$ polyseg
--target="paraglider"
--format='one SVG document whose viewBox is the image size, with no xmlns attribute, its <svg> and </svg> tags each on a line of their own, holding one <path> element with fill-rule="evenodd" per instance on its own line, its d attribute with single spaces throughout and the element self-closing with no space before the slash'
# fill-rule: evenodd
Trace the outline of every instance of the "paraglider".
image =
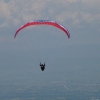
<svg viewBox="0 0 100 100">
<path fill-rule="evenodd" d="M 58 24 L 58 23 L 54 21 L 44 20 L 37 20 L 35 21 L 31 21 L 21 26 L 16 32 L 14 36 L 15 39 L 17 35 L 22 29 L 23 29 L 30 26 L 43 25 L 47 25 L 55 27 L 63 31 L 68 37 L 69 39 L 70 37 L 69 31 L 65 28 L 65 27 L 60 24 Z M 45 63 L 43 64 L 40 63 L 40 67 L 43 72 L 45 68 Z"/>
<path fill-rule="evenodd" d="M 43 64 L 40 63 L 40 67 L 43 72 L 45 68 L 45 63 Z"/>
<path fill-rule="evenodd" d="M 19 32 L 20 31 L 25 28 L 29 26 L 35 25 L 33 26 L 38 25 L 49 25 L 54 26 L 65 32 L 69 39 L 70 37 L 70 35 L 68 31 L 65 27 L 60 24 L 58 24 L 58 23 L 54 21 L 43 20 L 39 20 L 35 21 L 31 21 L 25 24 L 18 29 L 15 34 L 14 37 L 14 39 Z"/>
</svg>

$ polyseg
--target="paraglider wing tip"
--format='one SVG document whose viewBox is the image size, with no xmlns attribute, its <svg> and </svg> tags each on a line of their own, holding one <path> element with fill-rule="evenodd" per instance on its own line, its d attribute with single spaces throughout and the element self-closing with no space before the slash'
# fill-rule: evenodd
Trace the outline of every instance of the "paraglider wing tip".
<svg viewBox="0 0 100 100">
<path fill-rule="evenodd" d="M 68 34 L 68 38 L 70 38 L 70 34 Z"/>
<path fill-rule="evenodd" d="M 14 36 L 15 39 L 18 32 L 16 32 Z"/>
</svg>

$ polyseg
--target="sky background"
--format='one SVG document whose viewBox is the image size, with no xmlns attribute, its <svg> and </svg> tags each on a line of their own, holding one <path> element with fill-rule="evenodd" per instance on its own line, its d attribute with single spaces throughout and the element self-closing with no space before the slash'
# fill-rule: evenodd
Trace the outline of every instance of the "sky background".
<svg viewBox="0 0 100 100">
<path fill-rule="evenodd" d="M 43 82 L 45 85 L 45 82 L 61 81 L 74 82 L 81 82 L 100 83 L 100 28 L 100 0 L 45 0 L 0 0 L 0 80 L 3 82 L 16 80 L 14 81 L 18 82 L 18 80 L 24 81 L 30 83 L 30 82 L 35 83 L 39 83 Z M 14 39 L 14 35 L 17 29 L 22 25 L 30 21 L 38 20 L 52 20 L 57 22 L 63 25 L 69 30 L 70 34 L 70 39 L 68 39 L 66 35 L 64 33 L 57 29 L 52 27 L 37 27 L 26 29 L 21 32 L 20 33 L 16 39 Z M 49 56 L 48 61 L 46 64 L 46 68 L 44 72 L 41 71 L 39 67 L 40 60 L 38 60 L 39 55 L 37 53 L 42 51 L 43 53 L 42 47 L 42 43 L 44 47 L 44 44 L 45 40 L 48 40 L 46 44 L 45 42 L 47 53 L 49 52 L 48 49 L 50 45 L 49 43 L 53 44 L 52 48 L 55 47 L 54 52 L 50 53 Z M 52 38 L 54 34 L 52 33 L 56 33 L 55 34 L 54 42 L 51 42 Z M 39 43 L 41 50 L 36 50 L 38 49 L 37 47 Z M 34 32 L 35 34 L 33 38 L 32 34 Z M 41 33 L 45 35 L 37 34 L 36 33 Z M 39 36 L 38 41 L 36 41 L 38 36 Z M 59 41 L 62 41 L 59 46 Z M 26 33 L 30 33 L 30 37 L 28 34 Z M 45 39 L 44 35 L 45 36 L 47 36 Z M 47 35 L 44 34 L 49 33 Z M 49 35 L 50 32 L 51 36 Z M 54 46 L 56 46 L 57 43 L 57 47 Z M 30 42 L 28 41 L 31 40 Z"/>
</svg>

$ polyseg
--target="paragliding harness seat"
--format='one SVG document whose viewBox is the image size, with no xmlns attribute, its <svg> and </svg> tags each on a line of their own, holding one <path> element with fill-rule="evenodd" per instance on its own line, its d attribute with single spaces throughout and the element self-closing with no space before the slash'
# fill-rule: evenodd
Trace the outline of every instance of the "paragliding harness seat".
<svg viewBox="0 0 100 100">
<path fill-rule="evenodd" d="M 45 67 L 45 63 L 43 64 L 40 63 L 41 70 L 44 71 Z"/>
</svg>

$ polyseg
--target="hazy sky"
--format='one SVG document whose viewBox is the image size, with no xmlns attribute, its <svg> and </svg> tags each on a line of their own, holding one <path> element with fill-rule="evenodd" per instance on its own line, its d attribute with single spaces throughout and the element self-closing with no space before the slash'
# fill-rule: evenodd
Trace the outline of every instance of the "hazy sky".
<svg viewBox="0 0 100 100">
<path fill-rule="evenodd" d="M 29 21 L 38 20 L 42 19 L 43 20 L 53 20 L 63 25 L 69 30 L 70 34 L 70 39 L 66 38 L 67 43 L 64 44 L 64 48 L 63 46 L 60 50 L 60 52 L 57 48 L 57 53 L 54 55 L 57 55 L 52 57 L 55 58 L 50 60 L 52 61 L 49 61 L 49 65 L 53 60 L 55 65 L 60 66 L 59 63 L 63 63 L 63 66 L 66 66 L 66 64 L 73 69 L 73 74 L 77 73 L 78 72 L 74 69 L 76 68 L 80 71 L 84 70 L 83 73 L 88 70 L 86 74 L 86 76 L 90 69 L 91 76 L 93 72 L 94 79 L 96 76 L 94 75 L 98 75 L 97 80 L 99 79 L 100 65 L 100 0 L 0 0 L 0 48 L 1 54 L 0 58 L 1 62 L 1 69 L 8 66 L 16 65 L 16 66 L 20 64 L 22 62 L 18 59 L 21 59 L 21 57 L 26 57 L 23 53 L 19 55 L 18 51 L 16 54 L 16 49 L 17 49 L 21 52 L 22 52 L 22 48 L 15 47 L 16 43 L 18 45 L 15 41 L 13 37 L 15 33 L 15 32 L 20 26 Z M 52 70 L 53 66 L 52 68 L 48 67 L 50 68 L 47 68 L 47 71 Z M 52 34 L 54 30 L 50 29 L 50 30 Z M 69 67 L 65 68 L 64 67 L 64 71 L 66 68 L 66 71 Z M 55 29 L 56 32 L 60 32 L 59 31 Z M 17 39 L 20 41 L 21 37 Z M 24 60 L 21 61 L 24 63 Z M 27 32 L 31 32 L 31 30 Z M 51 65 L 55 66 L 53 64 L 53 63 Z M 63 70 L 62 68 L 62 72 L 63 74 Z M 16 41 L 19 43 L 21 42 Z M 32 58 L 30 57 L 31 58 L 26 58 L 28 59 Z M 25 46 L 21 47 L 24 48 L 24 47 Z M 60 69 L 61 68 L 57 69 L 60 70 Z M 39 70 L 41 69 L 36 69 Z"/>
<path fill-rule="evenodd" d="M 13 35 L 14 34 L 13 32 L 20 26 L 29 21 L 34 20 L 44 19 L 57 21 L 67 27 L 71 34 L 71 44 L 99 44 L 100 42 L 99 36 L 100 28 L 99 29 L 100 21 L 100 16 L 99 9 L 100 11 L 99 3 L 100 1 L 98 0 L 88 0 L 90 1 L 84 0 L 45 0 L 29 0 L 31 1 L 25 0 L 4 0 L 0 0 L 0 34 L 0 40 L 1 42 L 5 40 L 6 42 L 6 35 L 1 35 L 4 34 L 4 33 L 8 35 L 8 37 L 7 38 Z M 5 33 L 5 29 L 8 32 L 6 33 Z"/>
</svg>

